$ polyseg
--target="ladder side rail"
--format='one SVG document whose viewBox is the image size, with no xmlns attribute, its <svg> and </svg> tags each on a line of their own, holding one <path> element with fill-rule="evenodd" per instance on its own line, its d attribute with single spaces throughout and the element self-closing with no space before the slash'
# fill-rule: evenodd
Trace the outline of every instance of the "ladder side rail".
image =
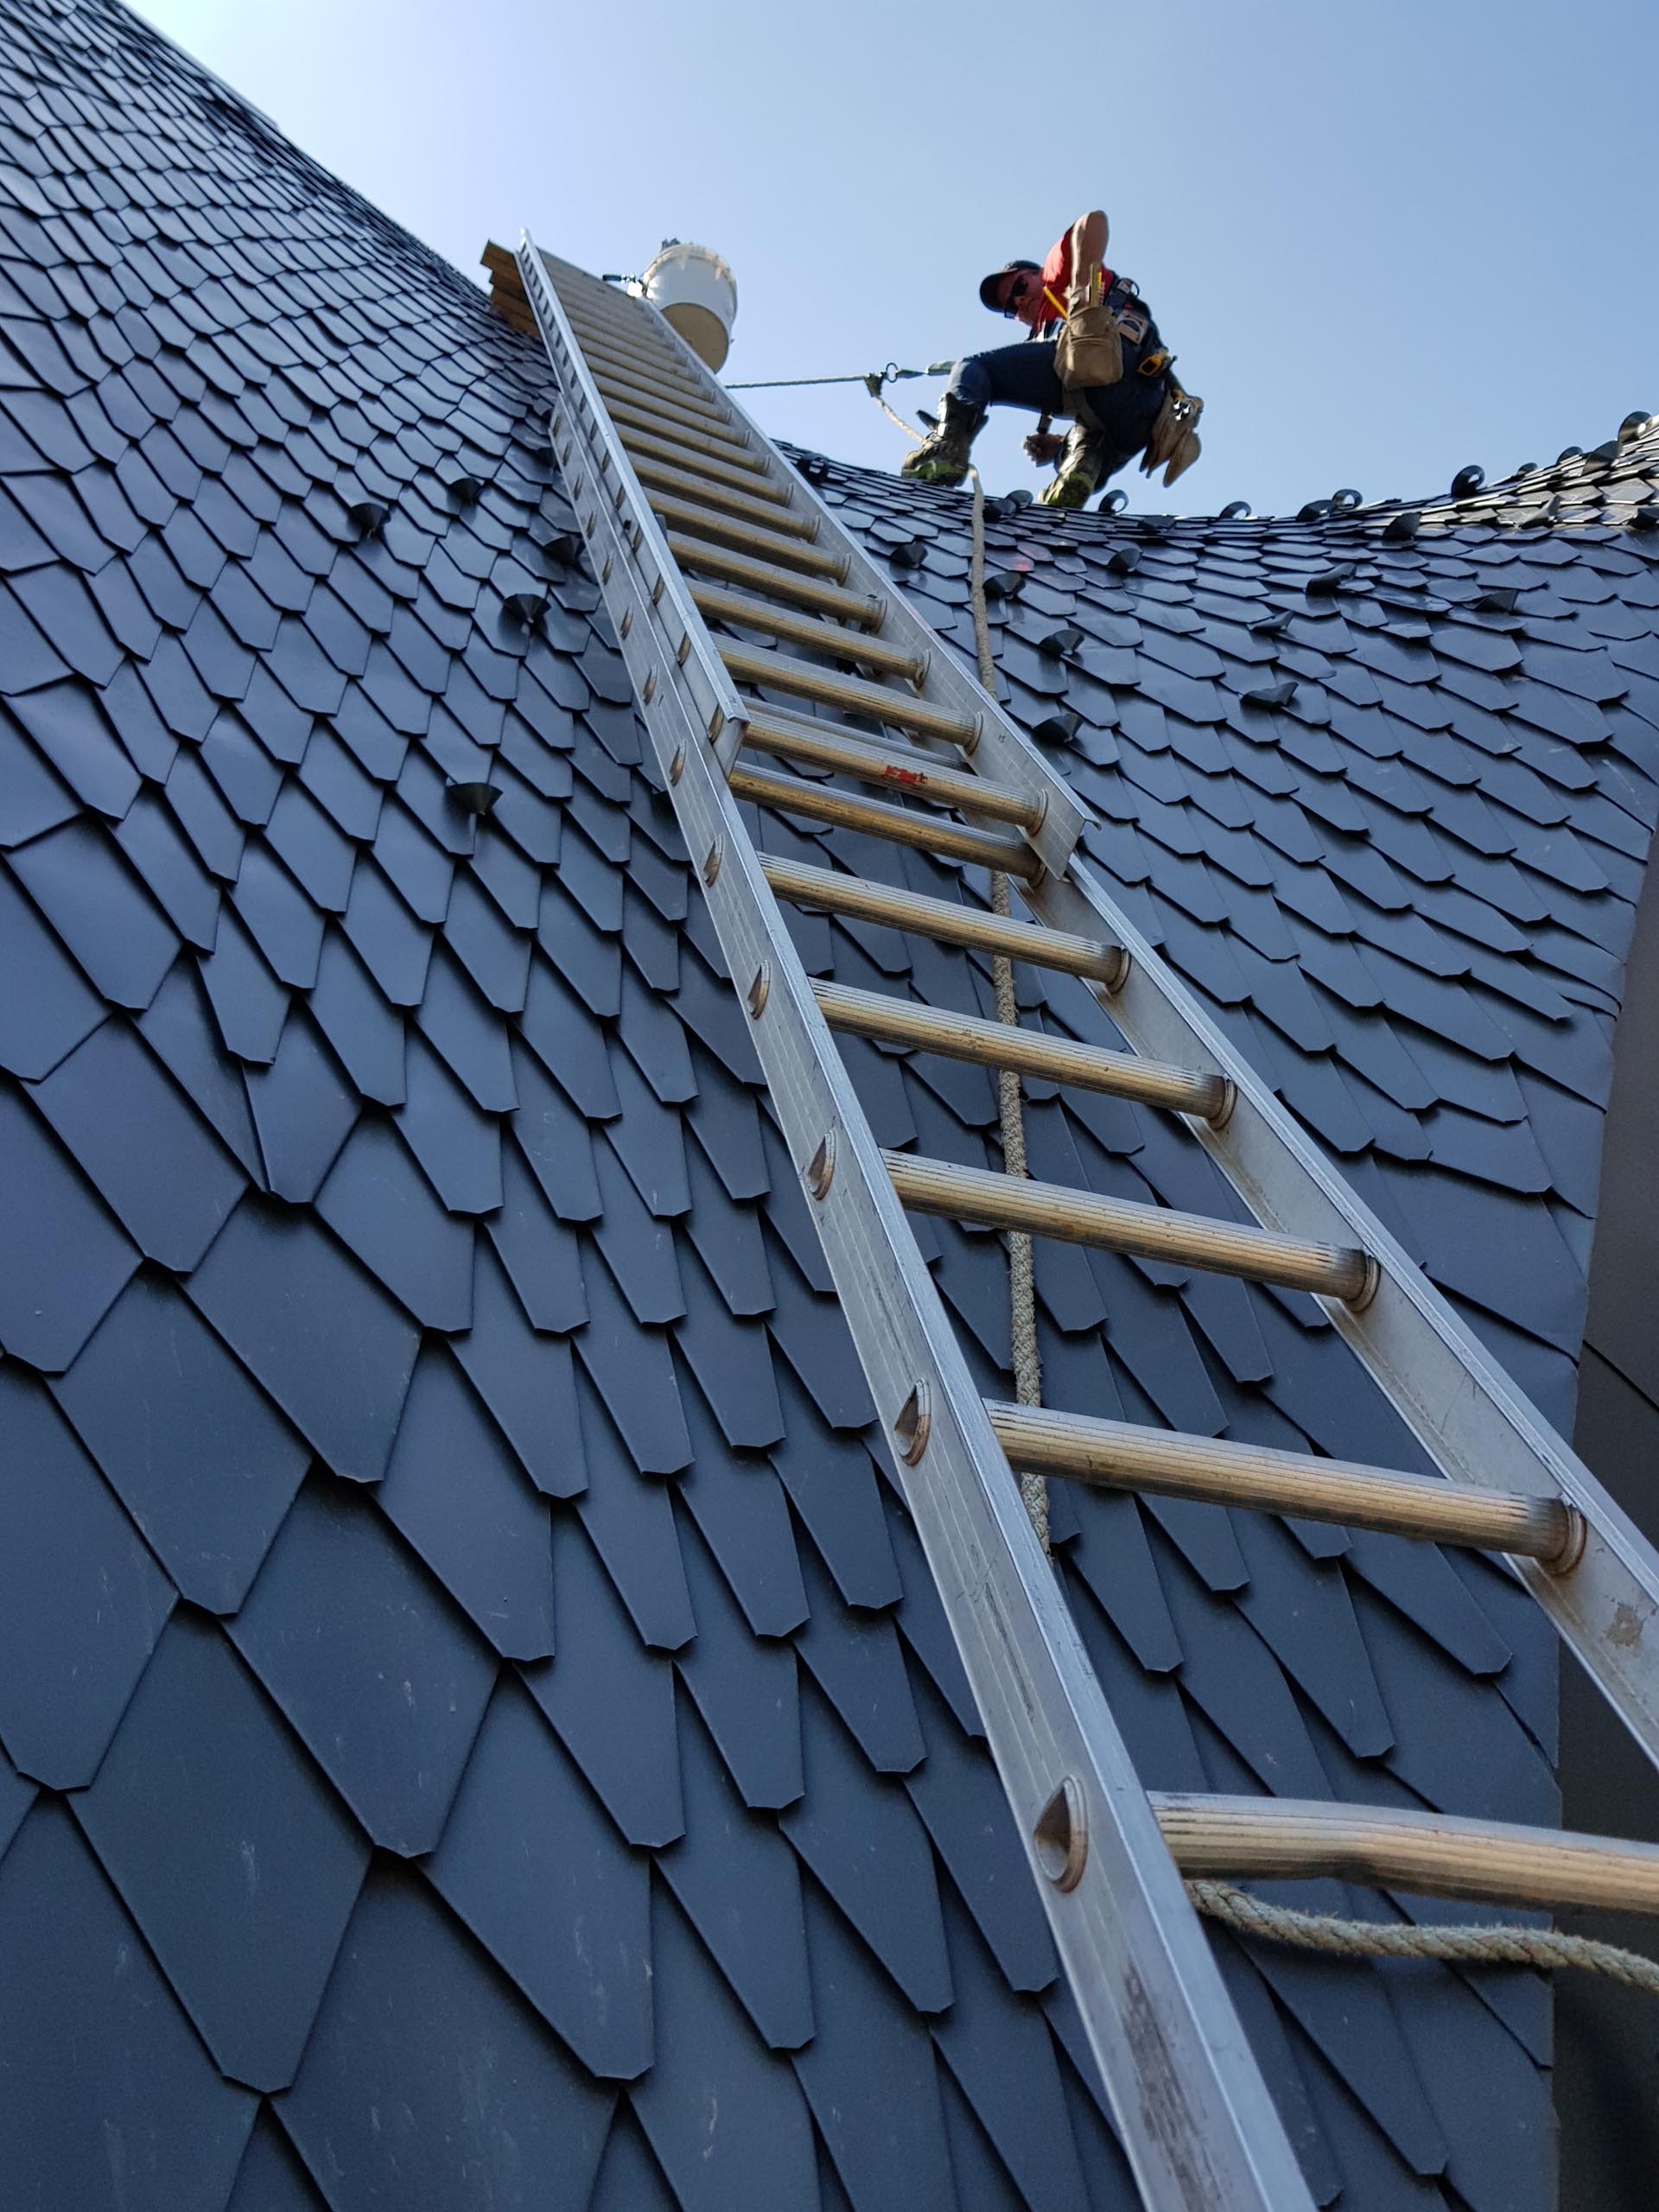
<svg viewBox="0 0 1659 2212">
<path fill-rule="evenodd" d="M 569 411 L 569 428 L 583 456 L 575 475 L 587 480 L 570 492 L 581 529 L 592 550 L 602 523 L 613 559 L 636 568 L 643 582 L 647 609 L 666 638 L 672 662 L 689 686 L 702 719 L 699 744 L 744 723 L 748 710 L 715 652 L 639 479 L 615 430 L 543 264 L 527 236 L 517 254 L 523 282 Z M 626 510 L 626 530 L 616 530 L 616 517 Z M 620 640 L 626 648 L 626 634 L 614 613 Z M 584 494 L 591 508 L 583 515 Z"/>
<path fill-rule="evenodd" d="M 1148 1057 L 1220 1071 L 1235 1085 L 1234 1109 L 1222 1125 L 1183 1116 L 1262 1225 L 1322 1242 L 1357 1246 L 1377 1262 L 1376 1289 L 1366 1304 L 1321 1297 L 1320 1304 L 1443 1476 L 1478 1488 L 1562 1497 L 1584 1517 L 1585 1547 L 1576 1563 L 1560 1573 L 1527 1559 L 1510 1563 L 1649 1758 L 1659 1763 L 1659 1553 L 1525 1395 L 1237 1052 L 1087 866 L 1073 864 L 1071 884 L 1039 884 L 1028 895 L 1044 918 L 1108 933 L 1130 955 L 1126 981 L 1096 995 L 1133 1047 Z"/>
<path fill-rule="evenodd" d="M 717 657 L 694 687 L 690 669 L 713 645 L 683 624 L 666 587 L 656 598 L 639 516 L 604 498 L 577 503 L 601 587 L 722 949 L 744 1002 L 746 1019 L 897 1465 L 1136 2179 L 1150 2212 L 1311 2212 L 1311 2198 L 1147 1799 L 1029 1521 L 975 1384 L 709 741 L 702 699 L 720 672 Z M 581 360 L 554 296 L 525 282 L 561 378 Z M 570 385 L 563 410 L 586 471 L 597 478 L 607 430 L 602 413 L 576 406 Z M 1057 1866 L 1038 1830 L 1069 1783 L 1072 1848 Z M 828 1183 L 814 1154 L 832 1140 Z M 907 1403 L 925 1418 L 904 1427 Z"/>
<path fill-rule="evenodd" d="M 1157 954 L 1090 867 L 1077 858 L 1021 891 L 1031 909 L 1050 927 L 1120 944 L 1131 956 L 1125 983 L 1096 994 L 1135 1052 L 1231 1081 L 1237 1103 L 1223 1125 L 1184 1117 L 1262 1225 L 1319 1242 L 1357 1245 L 1378 1262 L 1380 1284 L 1367 1306 L 1322 1300 L 1335 1325 L 1443 1475 L 1475 1487 L 1563 1497 L 1583 1516 L 1587 1534 L 1580 1561 L 1564 1574 L 1525 1560 L 1510 1563 L 1649 1758 L 1659 1762 L 1659 1552 L 1501 1367 Z M 995 735 L 1009 732 L 1054 809 L 1070 787 L 964 668 L 935 651 L 925 695 L 978 718 L 982 735 L 973 760 L 1018 787 L 1027 786 Z M 927 649 L 935 636 L 796 470 L 786 470 L 820 515 L 821 540 L 849 551 L 849 586 L 883 593 L 889 602 L 883 630 Z M 677 350 L 708 382 L 761 450 L 777 449 L 660 315 L 656 317 Z"/>
</svg>

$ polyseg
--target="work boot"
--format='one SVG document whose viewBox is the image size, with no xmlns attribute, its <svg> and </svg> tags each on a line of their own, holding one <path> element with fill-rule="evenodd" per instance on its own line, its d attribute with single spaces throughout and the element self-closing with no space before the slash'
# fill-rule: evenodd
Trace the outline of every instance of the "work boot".
<svg viewBox="0 0 1659 2212">
<path fill-rule="evenodd" d="M 900 463 L 900 474 L 925 482 L 948 486 L 960 486 L 968 474 L 972 443 L 984 421 L 985 410 L 972 406 L 949 392 L 941 402 L 938 425 L 920 445 Z"/>
<path fill-rule="evenodd" d="M 1106 442 L 1103 434 L 1093 425 L 1077 419 L 1071 426 L 1056 478 L 1040 493 L 1039 503 L 1064 509 L 1080 509 L 1100 483 L 1106 454 Z"/>
</svg>

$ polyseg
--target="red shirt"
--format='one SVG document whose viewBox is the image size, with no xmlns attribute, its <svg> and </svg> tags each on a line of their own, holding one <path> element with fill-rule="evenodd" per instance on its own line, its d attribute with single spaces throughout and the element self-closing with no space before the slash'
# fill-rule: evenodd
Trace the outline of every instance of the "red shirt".
<svg viewBox="0 0 1659 2212">
<path fill-rule="evenodd" d="M 1047 288 L 1064 306 L 1071 280 L 1071 231 L 1069 227 L 1049 251 L 1042 266 L 1039 286 Z M 1039 288 L 1028 296 L 1017 311 L 1016 318 L 1035 331 L 1046 325 L 1057 325 L 1061 319 Z M 1103 296 L 1116 281 L 1113 270 L 1103 269 Z"/>
</svg>

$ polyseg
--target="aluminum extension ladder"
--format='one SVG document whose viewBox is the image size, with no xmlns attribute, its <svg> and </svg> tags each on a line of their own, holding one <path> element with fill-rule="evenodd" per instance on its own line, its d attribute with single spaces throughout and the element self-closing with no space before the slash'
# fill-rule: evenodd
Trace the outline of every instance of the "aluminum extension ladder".
<svg viewBox="0 0 1659 2212">
<path fill-rule="evenodd" d="M 1659 1555 L 1474 1338 L 1154 952 L 1075 849 L 1087 817 L 1069 787 L 964 671 L 658 313 L 524 239 L 518 266 L 558 385 L 551 435 L 594 569 L 883 1423 L 1143 2200 L 1153 2212 L 1311 2212 L 1311 2200 L 1183 1887 L 1182 1876 L 1328 1873 L 1421 1891 L 1552 1905 L 1585 1902 L 1659 1910 L 1659 1847 L 1409 1813 L 1251 1798 L 1149 1798 L 1141 1785 L 1024 1510 L 1012 1469 L 1277 1511 L 1503 1553 L 1649 1755 L 1659 1764 Z M 906 1220 L 906 1207 L 1296 1287 L 1312 1293 L 1431 1456 L 1444 1481 L 982 1399 Z M 833 1043 L 832 1029 L 1094 1089 L 1181 1114 L 1261 1224 L 1242 1226 L 880 1150 Z M 1133 1049 L 1117 1053 L 807 978 L 779 900 L 1003 954 L 1071 976 L 1094 992 Z M 741 798 L 984 865 L 1014 880 L 1034 919 L 1019 920 L 757 854 L 734 803 Z M 823 768 L 930 808 L 866 798 L 753 765 L 757 753 Z M 884 736 L 812 715 L 811 705 L 861 719 Z M 810 702 L 798 715 L 762 702 L 758 690 Z"/>
</svg>

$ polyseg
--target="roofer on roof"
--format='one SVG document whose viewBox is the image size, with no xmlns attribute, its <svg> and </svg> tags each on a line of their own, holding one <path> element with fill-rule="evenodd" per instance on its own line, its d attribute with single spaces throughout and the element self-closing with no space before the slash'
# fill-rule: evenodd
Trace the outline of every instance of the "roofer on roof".
<svg viewBox="0 0 1659 2212">
<path fill-rule="evenodd" d="M 1024 445 L 1033 461 L 1059 461 L 1058 474 L 1041 495 L 1044 503 L 1074 509 L 1139 454 L 1147 474 L 1163 465 L 1168 486 L 1199 456 L 1196 423 L 1203 402 L 1184 392 L 1170 369 L 1171 358 L 1133 283 L 1104 266 L 1109 223 L 1098 209 L 1080 217 L 1051 249 L 1043 264 L 1015 258 L 982 279 L 979 295 L 984 306 L 1026 325 L 1031 341 L 1002 347 L 959 360 L 941 403 L 938 427 L 902 464 L 903 474 L 940 485 L 959 485 L 968 472 L 970 448 L 991 406 L 1001 404 L 1073 419 L 1065 439 L 1047 434 L 1046 423 Z"/>
</svg>

